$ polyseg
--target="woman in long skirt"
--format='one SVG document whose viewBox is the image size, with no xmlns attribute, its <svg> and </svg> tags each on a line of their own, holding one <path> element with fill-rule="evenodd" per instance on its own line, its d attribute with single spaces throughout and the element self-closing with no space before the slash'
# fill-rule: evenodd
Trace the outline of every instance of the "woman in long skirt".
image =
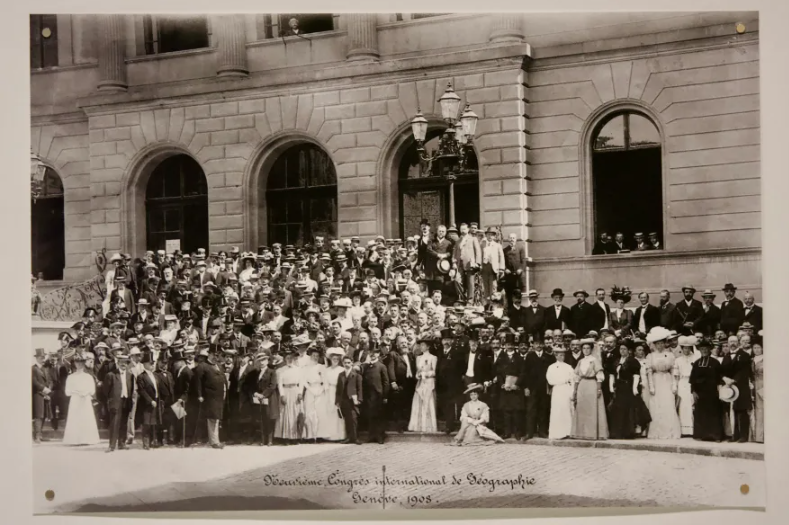
<svg viewBox="0 0 789 525">
<path fill-rule="evenodd" d="M 680 420 L 681 436 L 692 436 L 694 428 L 693 421 L 693 409 L 694 401 L 689 380 L 693 367 L 692 365 L 695 360 L 694 353 L 694 348 L 697 343 L 696 336 L 684 336 L 679 338 L 679 343 L 682 353 L 675 361 L 678 376 L 677 393 L 679 401 L 678 411 Z"/>
<path fill-rule="evenodd" d="M 69 411 L 63 438 L 63 444 L 70 445 L 85 445 L 96 444 L 100 442 L 97 424 L 93 406 L 93 402 L 96 392 L 96 385 L 93 376 L 85 372 L 84 358 L 82 354 L 76 353 L 73 358 L 77 370 L 67 377 L 64 393 L 69 397 Z"/>
<path fill-rule="evenodd" d="M 709 340 L 703 339 L 697 342 L 697 348 L 702 356 L 693 363 L 689 381 L 694 401 L 693 428 L 693 438 L 697 440 L 720 442 L 723 438 L 723 423 L 721 406 L 718 394 L 718 388 L 722 381 L 721 363 L 710 355 L 712 346 Z"/>
<path fill-rule="evenodd" d="M 437 357 L 428 351 L 428 341 L 423 339 L 419 341 L 422 352 L 416 359 L 416 372 L 417 384 L 413 398 L 410 419 L 407 430 L 414 432 L 437 432 L 436 402 L 435 381 Z"/>
<path fill-rule="evenodd" d="M 609 378 L 609 388 L 613 396 L 610 411 L 610 438 L 615 439 L 635 439 L 638 420 L 637 402 L 639 394 L 638 387 L 640 380 L 640 364 L 631 354 L 631 347 L 629 342 L 621 342 L 619 347 L 620 358 L 613 373 Z"/>
<path fill-rule="evenodd" d="M 549 439 L 564 439 L 570 436 L 572 432 L 573 416 L 573 405 L 572 400 L 574 389 L 575 374 L 573 368 L 565 362 L 566 348 L 554 347 L 553 352 L 557 360 L 547 368 L 546 378 L 551 390 L 551 405 L 549 423 Z"/>
<path fill-rule="evenodd" d="M 463 405 L 460 418 L 461 426 L 459 430 L 449 445 L 458 446 L 469 446 L 490 445 L 504 442 L 504 440 L 491 430 L 486 427 L 490 420 L 489 408 L 487 404 L 479 400 L 479 394 L 483 389 L 482 385 L 474 383 L 469 386 L 464 393 L 469 395 L 470 400 Z"/>
<path fill-rule="evenodd" d="M 754 423 L 752 429 L 752 441 L 764 443 L 764 403 L 763 350 L 763 346 L 757 343 L 752 345 L 753 357 L 752 364 L 753 368 L 755 399 L 753 412 L 754 416 Z"/>
<path fill-rule="evenodd" d="M 652 418 L 648 433 L 648 439 L 677 439 L 681 438 L 680 425 L 676 404 L 677 384 L 678 379 L 674 355 L 672 351 L 666 348 L 666 340 L 671 336 L 667 329 L 660 327 L 654 327 L 647 336 L 647 343 L 652 345 L 653 350 L 647 357 L 647 374 L 651 397 L 649 411 Z"/>
<path fill-rule="evenodd" d="M 274 438 L 284 439 L 286 443 L 290 444 L 300 440 L 303 432 L 304 417 L 303 404 L 304 382 L 301 368 L 293 365 L 298 355 L 297 351 L 286 355 L 286 365 L 277 370 L 277 383 L 280 396 L 280 405 L 279 417 L 276 422 Z"/>
<path fill-rule="evenodd" d="M 318 437 L 331 441 L 341 441 L 346 439 L 345 425 L 339 414 L 339 410 L 336 405 L 336 392 L 339 375 L 344 370 L 340 363 L 345 354 L 341 348 L 331 348 L 327 350 L 327 358 L 331 365 L 324 369 L 325 389 L 325 406 L 323 411 L 319 416 L 319 428 Z"/>
<path fill-rule="evenodd" d="M 308 352 L 313 364 L 302 368 L 303 379 L 305 388 L 304 399 L 304 430 L 302 438 L 315 441 L 318 437 L 321 420 L 325 415 L 326 411 L 325 374 L 325 366 L 319 363 L 322 352 L 319 347 L 311 347 Z"/>
<path fill-rule="evenodd" d="M 639 418 L 637 431 L 641 437 L 646 437 L 648 432 L 648 428 L 651 421 L 651 417 L 648 409 L 651 397 L 646 370 L 646 356 L 648 351 L 648 347 L 644 341 L 638 340 L 634 340 L 635 349 L 634 356 L 640 365 L 640 376 L 639 393 L 640 397 L 639 410 Z"/>
<path fill-rule="evenodd" d="M 579 439 L 585 439 L 600 440 L 608 438 L 608 426 L 605 407 L 602 392 L 602 384 L 605 377 L 601 362 L 592 355 L 594 344 L 593 339 L 581 339 L 583 357 L 577 364 L 575 370 L 575 388 L 573 396 L 573 402 L 575 406 L 575 415 L 572 436 Z"/>
</svg>

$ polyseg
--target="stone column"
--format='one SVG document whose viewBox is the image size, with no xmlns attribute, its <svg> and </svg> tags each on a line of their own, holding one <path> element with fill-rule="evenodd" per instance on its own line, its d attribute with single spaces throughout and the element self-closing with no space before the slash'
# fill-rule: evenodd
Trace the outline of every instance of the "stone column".
<svg viewBox="0 0 789 525">
<path fill-rule="evenodd" d="M 246 52 L 246 27 L 244 15 L 236 14 L 232 15 L 219 15 L 214 18 L 217 36 L 218 56 L 217 77 L 246 77 L 249 73 Z"/>
<path fill-rule="evenodd" d="M 493 14 L 493 19 L 489 36 L 489 43 L 519 42 L 523 42 L 524 37 L 522 26 L 522 18 L 520 14 L 512 13 Z"/>
<path fill-rule="evenodd" d="M 378 61 L 379 55 L 377 33 L 377 14 L 347 14 L 348 49 L 346 57 L 348 61 L 367 60 Z"/>
<path fill-rule="evenodd" d="M 123 15 L 110 14 L 98 15 L 99 43 L 98 61 L 100 77 L 96 88 L 100 91 L 115 92 L 127 90 L 127 81 L 125 60 L 126 56 L 125 23 Z"/>
</svg>

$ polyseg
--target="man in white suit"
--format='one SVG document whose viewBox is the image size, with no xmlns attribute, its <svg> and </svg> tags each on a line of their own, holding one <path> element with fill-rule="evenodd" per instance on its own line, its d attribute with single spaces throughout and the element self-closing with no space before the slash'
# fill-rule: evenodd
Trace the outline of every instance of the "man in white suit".
<svg viewBox="0 0 789 525">
<path fill-rule="evenodd" d="M 460 225 L 460 236 L 455 245 L 453 257 L 453 268 L 458 272 L 457 279 L 464 287 L 467 299 L 472 300 L 475 292 L 474 277 L 474 272 L 480 268 L 482 261 L 482 255 L 479 243 L 475 237 L 469 234 L 469 226 L 464 223 Z"/>
<path fill-rule="evenodd" d="M 490 227 L 486 229 L 486 242 L 483 251 L 481 272 L 483 288 L 483 299 L 485 304 L 488 303 L 491 295 L 498 290 L 498 279 L 503 274 L 505 267 L 505 260 L 502 246 L 496 239 L 497 232 L 494 228 Z"/>
</svg>

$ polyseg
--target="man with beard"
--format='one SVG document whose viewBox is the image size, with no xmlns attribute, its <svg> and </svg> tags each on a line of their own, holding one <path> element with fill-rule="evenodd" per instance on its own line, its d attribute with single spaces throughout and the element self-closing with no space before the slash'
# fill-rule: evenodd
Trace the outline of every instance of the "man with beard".
<svg viewBox="0 0 789 525">
<path fill-rule="evenodd" d="M 724 285 L 723 290 L 726 300 L 722 302 L 721 309 L 720 329 L 728 335 L 735 334 L 745 319 L 744 309 L 744 305 L 740 299 L 735 296 L 737 289 L 733 284 L 729 283 Z"/>
<path fill-rule="evenodd" d="M 445 286 L 446 278 L 446 274 L 438 270 L 438 265 L 441 260 L 451 258 L 453 247 L 452 242 L 446 238 L 447 228 L 443 225 L 439 225 L 436 234 L 436 238 L 427 244 L 424 257 L 420 254 L 419 263 L 423 265 L 427 282 L 428 291 L 431 293 L 436 290 L 443 291 Z"/>
<path fill-rule="evenodd" d="M 549 366 L 557 360 L 553 354 L 547 353 L 542 342 L 537 338 L 534 342 L 534 351 L 527 354 L 524 360 L 524 371 L 526 403 L 526 430 L 524 439 L 529 440 L 536 435 L 541 438 L 547 438 L 549 429 L 550 397 L 547 392 L 548 388 L 546 374 Z"/>
<path fill-rule="evenodd" d="M 563 305 L 564 294 L 561 288 L 557 288 L 552 291 L 551 297 L 554 303 L 550 308 L 546 308 L 544 329 L 563 330 L 569 325 L 570 315 L 570 309 Z"/>
<path fill-rule="evenodd" d="M 504 258 L 504 288 L 507 298 L 508 312 L 514 302 L 521 302 L 520 292 L 515 293 L 516 289 L 521 290 L 526 287 L 526 277 L 527 259 L 525 251 L 525 245 L 521 244 L 520 247 L 517 243 L 517 235 L 511 232 L 508 237 L 508 244 L 503 248 Z"/>
<path fill-rule="evenodd" d="M 396 349 L 391 352 L 387 365 L 390 384 L 390 400 L 392 415 L 396 422 L 400 433 L 406 431 L 409 420 L 411 404 L 416 384 L 416 365 L 414 356 L 409 350 L 408 340 L 402 335 L 395 339 Z"/>
<path fill-rule="evenodd" d="M 713 302 L 716 296 L 711 290 L 705 290 L 702 294 L 703 305 L 702 303 L 703 312 L 702 316 L 699 320 L 696 325 L 697 330 L 707 337 L 711 337 L 719 328 L 721 316 L 721 310 Z"/>
<path fill-rule="evenodd" d="M 763 308 L 755 304 L 755 299 L 750 292 L 746 292 L 744 296 L 744 323 L 750 323 L 753 327 L 753 331 L 757 333 L 763 329 Z"/>
<path fill-rule="evenodd" d="M 251 360 L 251 348 L 242 349 L 239 360 L 230 373 L 228 388 L 229 412 L 227 418 L 230 427 L 228 433 L 233 443 L 251 444 L 256 430 L 256 420 L 253 416 L 252 398 L 256 386 L 254 381 L 249 379 L 249 374 L 253 374 L 254 364 Z"/>
<path fill-rule="evenodd" d="M 670 293 L 667 289 L 660 292 L 660 326 L 669 330 L 675 329 L 676 321 L 676 311 L 675 313 L 676 306 L 670 302 Z"/>
<path fill-rule="evenodd" d="M 437 353 L 436 376 L 436 383 L 437 401 L 439 414 L 445 423 L 445 433 L 449 434 L 455 430 L 458 422 L 460 402 L 459 398 L 463 385 L 460 372 L 458 368 L 460 362 L 458 358 L 460 354 L 454 345 L 455 335 L 451 329 L 446 328 L 441 331 L 441 349 Z"/>
<path fill-rule="evenodd" d="M 369 442 L 384 443 L 386 421 L 384 417 L 384 405 L 386 404 L 390 386 L 390 378 L 386 367 L 379 361 L 380 349 L 372 349 L 369 363 L 362 365 L 363 403 L 363 415 L 367 423 Z"/>
<path fill-rule="evenodd" d="M 586 291 L 581 289 L 577 291 L 573 294 L 577 302 L 570 309 L 570 328 L 574 333 L 586 335 L 589 331 L 593 330 L 594 318 L 594 314 L 592 310 L 593 306 L 585 300 L 590 296 Z"/>
<path fill-rule="evenodd" d="M 682 292 L 685 299 L 677 304 L 675 310 L 676 314 L 675 323 L 675 330 L 685 335 L 695 334 L 697 322 L 703 317 L 704 311 L 702 305 L 698 300 L 694 299 L 696 289 L 689 285 L 682 286 Z"/>
<path fill-rule="evenodd" d="M 182 407 L 185 407 L 190 397 L 189 393 L 193 377 L 193 370 L 187 364 L 183 352 L 178 350 L 173 353 L 174 364 L 173 381 L 173 395 L 174 401 Z M 184 431 L 185 423 L 190 421 L 190 415 L 193 417 L 198 414 L 189 414 L 187 411 L 187 415 L 181 420 L 174 422 L 174 435 L 172 441 L 175 444 L 184 445 Z M 194 351 L 190 351 L 190 355 L 194 356 Z"/>
<path fill-rule="evenodd" d="M 226 386 L 226 378 L 224 372 L 217 363 L 216 352 L 210 352 L 205 346 L 198 354 L 206 359 L 198 365 L 195 371 L 192 385 L 201 416 L 206 423 L 208 442 L 211 447 L 217 449 L 225 448 L 219 440 L 219 423 L 222 419 Z M 196 424 L 200 426 L 200 420 Z"/>
<path fill-rule="evenodd" d="M 528 296 L 530 304 L 523 309 L 523 324 L 524 332 L 528 335 L 532 335 L 536 337 L 541 336 L 545 328 L 546 312 L 546 308 L 538 303 L 539 293 L 535 290 L 530 290 Z"/>
<path fill-rule="evenodd" d="M 514 436 L 518 440 L 521 436 L 521 427 L 519 420 L 525 408 L 525 392 L 524 388 L 525 380 L 523 366 L 523 359 L 515 350 L 515 334 L 505 334 L 505 352 L 499 358 L 496 368 L 495 386 L 498 390 L 498 409 L 502 417 L 501 427 L 503 431 L 500 437 L 507 439 Z"/>
<path fill-rule="evenodd" d="M 741 346 L 736 336 L 729 336 L 729 347 L 737 348 L 737 350 L 725 356 L 722 361 L 721 368 L 724 383 L 729 386 L 735 385 L 739 391 L 739 395 L 732 405 L 734 412 L 734 420 L 732 424 L 733 433 L 731 441 L 743 443 L 748 442 L 750 429 L 750 421 L 748 411 L 752 409 L 752 401 L 750 393 L 750 385 L 753 380 L 752 358 Z"/>
</svg>

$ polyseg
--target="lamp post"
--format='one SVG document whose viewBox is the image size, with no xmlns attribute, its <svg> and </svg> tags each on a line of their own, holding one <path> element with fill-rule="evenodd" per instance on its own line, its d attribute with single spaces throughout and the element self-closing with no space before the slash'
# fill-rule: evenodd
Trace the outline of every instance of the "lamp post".
<svg viewBox="0 0 789 525">
<path fill-rule="evenodd" d="M 432 165 L 434 161 L 439 162 L 439 175 L 449 181 L 449 204 L 450 222 L 455 222 L 454 182 L 457 176 L 467 171 L 467 165 L 469 154 L 473 152 L 473 141 L 478 117 L 467 104 L 462 114 L 459 112 L 461 100 L 452 87 L 452 83 L 448 82 L 446 90 L 438 100 L 446 126 L 439 140 L 438 149 L 430 154 L 426 151 L 424 144 L 428 128 L 428 122 L 419 108 L 411 121 L 412 132 L 417 143 L 417 152 L 422 163 L 422 173 L 428 172 L 428 176 L 432 176 Z"/>
<path fill-rule="evenodd" d="M 41 193 L 46 172 L 46 166 L 40 158 L 31 150 L 31 170 L 30 174 L 31 180 L 31 195 L 32 201 L 34 204 Z"/>
</svg>

